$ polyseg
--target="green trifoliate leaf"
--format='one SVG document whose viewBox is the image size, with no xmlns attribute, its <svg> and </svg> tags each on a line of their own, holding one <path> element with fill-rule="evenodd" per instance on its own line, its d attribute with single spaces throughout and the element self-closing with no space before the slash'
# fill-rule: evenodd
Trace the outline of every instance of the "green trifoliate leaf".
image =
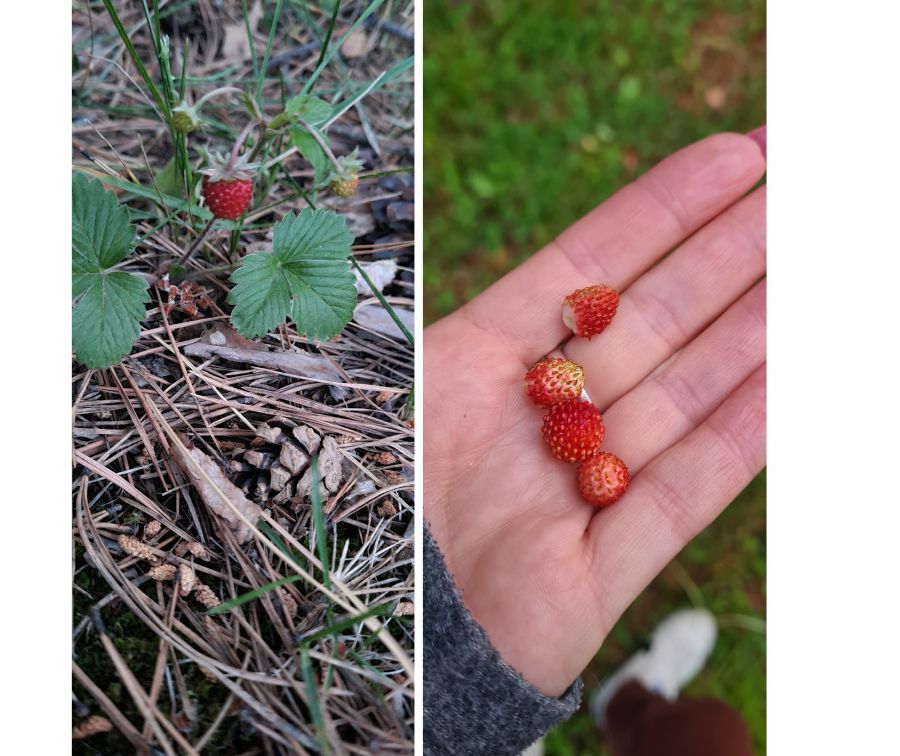
<svg viewBox="0 0 900 756">
<path fill-rule="evenodd" d="M 303 127 L 297 126 L 291 129 L 291 136 L 292 144 L 298 149 L 301 154 L 314 168 L 314 183 L 318 184 L 322 182 L 328 173 L 331 167 L 329 159 L 321 146 L 313 136 Z"/>
<path fill-rule="evenodd" d="M 299 215 L 289 214 L 274 227 L 272 252 L 251 254 L 244 258 L 242 265 L 231 277 L 236 285 L 228 299 L 234 306 L 232 321 L 236 329 L 247 338 L 263 335 L 284 321 L 290 314 L 300 334 L 315 340 L 327 340 L 340 333 L 352 317 L 356 301 L 355 279 L 350 270 L 348 259 L 352 237 L 343 218 L 332 211 L 304 209 Z"/>
<path fill-rule="evenodd" d="M 323 124 L 331 117 L 333 109 L 329 103 L 317 97 L 310 95 L 297 95 L 286 103 L 285 112 L 304 121 L 308 124 L 316 126 Z"/>
<path fill-rule="evenodd" d="M 99 182 L 89 181 L 81 174 L 73 177 L 72 281 L 73 299 L 77 299 L 72 321 L 74 351 L 79 362 L 90 368 L 102 368 L 115 364 L 128 352 L 139 335 L 139 327 L 148 297 L 146 281 L 130 273 L 112 270 L 132 249 L 135 235 L 126 209 L 118 204 L 114 194 L 103 189 Z"/>
</svg>

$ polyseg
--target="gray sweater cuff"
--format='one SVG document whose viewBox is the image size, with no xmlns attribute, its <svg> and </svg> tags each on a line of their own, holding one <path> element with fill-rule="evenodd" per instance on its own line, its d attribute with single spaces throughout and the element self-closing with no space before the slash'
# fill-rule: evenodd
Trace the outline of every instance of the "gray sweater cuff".
<svg viewBox="0 0 900 756">
<path fill-rule="evenodd" d="M 491 644 L 486 634 L 465 608 L 439 549 L 426 527 L 424 542 L 424 752 L 430 756 L 499 756 L 519 754 L 550 729 L 571 716 L 580 706 L 582 681 L 578 680 L 559 698 L 550 698 L 540 693 L 505 662 Z"/>
</svg>

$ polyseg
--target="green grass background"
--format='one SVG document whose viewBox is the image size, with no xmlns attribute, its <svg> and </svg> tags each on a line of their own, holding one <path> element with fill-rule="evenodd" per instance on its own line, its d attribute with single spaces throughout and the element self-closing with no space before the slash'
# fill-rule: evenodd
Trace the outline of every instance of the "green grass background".
<svg viewBox="0 0 900 756">
<path fill-rule="evenodd" d="M 469 300 L 597 204 L 671 152 L 706 135 L 723 130 L 747 131 L 765 122 L 765 0 L 553 1 L 486 0 L 476 3 L 430 0 L 424 6 L 425 318 L 429 323 Z M 719 696 L 740 710 L 753 731 L 757 753 L 765 753 L 765 474 L 758 477 L 717 521 L 684 550 L 627 612 L 584 675 L 586 695 L 644 642 L 653 625 L 675 608 L 701 603 L 720 616 L 720 640 L 708 667 L 686 692 Z M 585 710 L 545 739 L 548 754 L 604 754 L 603 745 Z"/>
</svg>

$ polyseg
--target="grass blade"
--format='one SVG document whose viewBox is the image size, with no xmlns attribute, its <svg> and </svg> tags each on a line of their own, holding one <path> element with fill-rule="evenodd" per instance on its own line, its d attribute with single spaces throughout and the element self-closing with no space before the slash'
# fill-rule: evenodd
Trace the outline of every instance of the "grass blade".
<svg viewBox="0 0 900 756">
<path fill-rule="evenodd" d="M 151 93 L 154 100 L 167 120 L 171 120 L 171 114 L 166 101 L 162 96 L 146 69 L 118 15 L 110 0 L 102 0 L 121 39 L 140 74 Z"/>
<path fill-rule="evenodd" d="M 311 90 L 315 82 L 324 70 L 330 61 L 338 52 L 347 38 L 352 33 L 382 4 L 383 0 L 373 0 L 366 9 L 344 34 L 337 43 L 333 45 L 324 58 L 323 58 L 309 78 L 301 91 L 302 94 L 308 94 Z"/>
<path fill-rule="evenodd" d="M 262 110 L 262 92 L 263 84 L 267 69 L 271 51 L 274 40 L 283 3 L 283 0 L 277 0 L 272 23 L 262 63 L 258 72 L 257 79 L 257 84 L 255 100 Z"/>
<path fill-rule="evenodd" d="M 335 1 L 334 8 L 326 34 L 321 46 L 320 55 L 316 65 L 316 69 L 322 63 L 328 50 L 328 46 L 331 40 L 340 8 L 340 0 Z"/>
<path fill-rule="evenodd" d="M 254 600 L 279 587 L 296 582 L 303 578 L 298 575 L 293 575 L 263 585 L 246 593 L 242 594 L 220 604 L 208 610 L 207 614 L 212 616 L 222 614 L 235 608 Z"/>
<path fill-rule="evenodd" d="M 327 538 L 323 506 L 319 489 L 320 479 L 317 456 L 313 456 L 310 462 L 311 478 L 311 488 L 310 495 L 312 506 L 314 524 L 316 532 L 316 548 L 322 568 L 323 582 L 327 588 L 331 588 L 330 573 L 330 551 Z"/>
<path fill-rule="evenodd" d="M 388 83 L 414 65 L 414 57 L 410 56 L 387 71 L 380 74 L 371 82 L 366 85 L 348 99 L 336 107 L 332 116 L 321 128 L 324 132 L 348 110 L 370 94 Z"/>
<path fill-rule="evenodd" d="M 304 650 L 301 654 L 301 666 L 310 714 L 314 726 L 317 732 L 319 742 L 324 754 L 331 754 L 327 740 L 325 727 L 319 701 L 319 692 L 316 685 L 316 679 L 310 655 Z"/>
<path fill-rule="evenodd" d="M 391 605 L 390 603 L 384 603 L 371 608 L 357 615 L 335 622 L 324 628 L 304 637 L 300 640 L 298 645 L 302 648 L 309 648 L 313 643 L 326 637 L 335 635 L 346 630 L 371 617 L 381 616 L 387 613 Z"/>
</svg>

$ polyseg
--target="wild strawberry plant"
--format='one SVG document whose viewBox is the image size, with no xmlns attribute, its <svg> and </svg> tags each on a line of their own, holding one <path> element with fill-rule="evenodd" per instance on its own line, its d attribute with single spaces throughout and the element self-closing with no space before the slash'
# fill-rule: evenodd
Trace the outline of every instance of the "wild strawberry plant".
<svg viewBox="0 0 900 756">
<path fill-rule="evenodd" d="M 261 337 L 290 318 L 302 336 L 323 341 L 338 335 L 351 319 L 357 299 L 349 249 L 353 239 L 342 216 L 316 207 L 318 192 L 326 191 L 343 198 L 356 193 L 363 164 L 356 149 L 343 156 L 334 155 L 327 133 L 332 123 L 371 93 L 410 69 L 413 58 L 405 59 L 370 82 L 350 87 L 331 103 L 311 93 L 314 85 L 346 40 L 382 2 L 371 0 L 339 40 L 331 37 L 341 4 L 334 6 L 316 67 L 297 95 L 287 100 L 274 114 L 267 113 L 262 94 L 265 71 L 282 5 L 276 2 L 268 46 L 260 64 L 254 57 L 255 91 L 225 83 L 191 102 L 186 70 L 178 77 L 172 73 L 169 39 L 160 32 L 158 10 L 143 6 L 159 79 L 141 59 L 111 0 L 102 0 L 170 136 L 173 157 L 155 174 L 152 188 L 111 174 L 102 180 L 156 206 L 155 214 L 168 216 L 176 243 L 184 252 L 163 263 L 155 277 L 176 284 L 189 263 L 203 265 L 195 257 L 214 230 L 231 232 L 228 256 L 234 261 L 240 253 L 240 234 L 248 213 L 273 210 L 265 204 L 291 146 L 313 168 L 311 184 L 301 187 L 291 180 L 309 207 L 297 215 L 290 213 L 274 224 L 272 251 L 251 253 L 240 260 L 230 277 L 235 286 L 227 297 L 234 327 L 245 337 Z M 128 211 L 99 183 L 78 175 L 73 181 L 73 343 L 77 360 L 88 367 L 110 367 L 128 354 L 139 333 L 154 272 L 141 277 L 120 268 L 136 242 Z M 213 100 L 238 100 L 249 119 L 237 138 L 211 111 Z M 386 301 L 375 292 L 407 337 L 413 339 Z M 213 151 L 225 146 L 225 152 L 217 159 Z M 188 239 L 180 238 L 180 229 L 189 229 Z M 222 135 L 233 144 L 221 145 Z"/>
</svg>

